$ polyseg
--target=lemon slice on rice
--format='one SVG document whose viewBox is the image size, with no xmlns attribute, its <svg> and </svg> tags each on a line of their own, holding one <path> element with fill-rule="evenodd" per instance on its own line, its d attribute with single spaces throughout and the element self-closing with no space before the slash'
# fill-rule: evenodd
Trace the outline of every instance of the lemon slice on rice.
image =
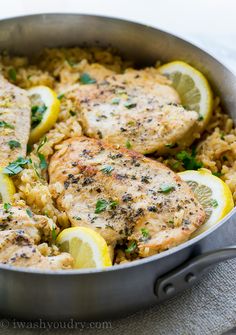
<svg viewBox="0 0 236 335">
<path fill-rule="evenodd" d="M 168 77 L 171 81 L 173 86 L 179 94 L 181 100 L 181 104 L 188 110 L 193 110 L 199 113 L 199 126 L 200 130 L 204 129 L 208 122 L 212 114 L 213 106 L 213 96 L 212 91 L 209 84 L 207 80 L 202 73 L 186 63 L 181 61 L 175 61 L 166 64 L 158 68 L 159 72 L 164 75 Z"/>
<path fill-rule="evenodd" d="M 206 220 L 204 224 L 191 236 L 195 237 L 205 231 L 218 222 L 225 216 L 233 209 L 234 205 L 232 194 L 227 184 L 219 178 L 211 174 L 209 170 L 203 168 L 197 171 L 193 170 L 184 171 L 179 173 L 181 179 L 188 183 L 196 197 L 203 207 L 205 211 L 206 215 Z"/>
<path fill-rule="evenodd" d="M 53 90 L 46 86 L 36 86 L 28 90 L 28 95 L 31 101 L 31 131 L 29 141 L 31 144 L 36 142 L 47 132 L 51 129 L 56 122 L 59 113 L 60 107 L 60 102 L 57 97 L 56 93 Z"/>
<path fill-rule="evenodd" d="M 15 189 L 14 184 L 11 178 L 7 175 L 2 172 L 2 168 L 0 171 L 0 203 L 10 203 L 13 201 L 13 197 L 15 193 Z"/>
<path fill-rule="evenodd" d="M 107 267 L 112 265 L 107 244 L 103 237 L 92 229 L 85 227 L 73 227 L 63 230 L 58 236 L 56 242 L 59 247 L 61 251 L 69 252 L 74 260 L 74 269 L 89 268 L 102 268 Z"/>
</svg>

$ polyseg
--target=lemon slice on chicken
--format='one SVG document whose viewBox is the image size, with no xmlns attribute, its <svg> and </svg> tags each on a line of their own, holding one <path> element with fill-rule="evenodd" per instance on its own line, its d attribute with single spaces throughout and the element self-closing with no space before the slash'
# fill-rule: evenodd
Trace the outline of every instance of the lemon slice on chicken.
<svg viewBox="0 0 236 335">
<path fill-rule="evenodd" d="M 206 215 L 206 220 L 204 224 L 193 234 L 193 237 L 198 235 L 205 231 L 218 222 L 225 216 L 233 209 L 234 205 L 232 194 L 227 184 L 219 178 L 211 174 L 210 170 L 204 169 L 199 169 L 198 171 L 190 170 L 179 173 L 181 179 L 188 183 L 196 197 L 203 207 L 205 211 Z"/>
<path fill-rule="evenodd" d="M 28 95 L 31 101 L 31 131 L 29 141 L 29 143 L 34 143 L 38 141 L 43 135 L 51 129 L 56 122 L 59 113 L 60 107 L 60 102 L 57 97 L 56 93 L 48 87 L 44 86 L 36 86 L 28 90 Z"/>
<path fill-rule="evenodd" d="M 15 189 L 14 184 L 11 178 L 7 175 L 3 173 L 2 172 L 2 168 L 0 171 L 0 203 L 10 203 L 13 201 L 13 197 L 15 193 Z"/>
<path fill-rule="evenodd" d="M 63 230 L 58 236 L 56 242 L 60 248 L 61 251 L 69 252 L 74 260 L 74 268 L 78 269 L 85 268 L 102 268 L 107 267 L 112 265 L 107 244 L 103 237 L 97 233 L 93 230 L 86 227 L 74 227 Z"/>
<path fill-rule="evenodd" d="M 166 64 L 158 68 L 159 72 L 164 75 L 168 77 L 171 81 L 173 86 L 179 94 L 181 100 L 181 104 L 188 110 L 193 110 L 199 113 L 199 126 L 200 130 L 204 129 L 208 122 L 212 114 L 213 106 L 213 96 L 212 91 L 208 82 L 204 75 L 202 73 L 186 63 L 181 61 L 175 61 Z"/>
</svg>

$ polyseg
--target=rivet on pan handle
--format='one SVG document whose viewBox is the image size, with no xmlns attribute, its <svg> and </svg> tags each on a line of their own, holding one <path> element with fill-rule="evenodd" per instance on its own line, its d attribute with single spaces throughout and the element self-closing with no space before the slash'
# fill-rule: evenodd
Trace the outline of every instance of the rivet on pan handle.
<svg viewBox="0 0 236 335">
<path fill-rule="evenodd" d="M 213 265 L 226 260 L 236 257 L 236 246 L 233 246 L 213 251 L 203 254 L 192 259 L 183 264 L 174 270 L 157 279 L 154 287 L 154 291 L 160 301 L 166 299 L 175 295 L 184 289 L 190 287 Z"/>
</svg>

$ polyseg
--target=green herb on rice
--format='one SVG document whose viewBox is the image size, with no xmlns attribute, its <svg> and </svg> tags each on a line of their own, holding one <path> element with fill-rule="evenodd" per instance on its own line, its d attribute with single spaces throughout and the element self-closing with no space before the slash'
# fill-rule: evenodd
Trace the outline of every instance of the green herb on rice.
<svg viewBox="0 0 236 335">
<path fill-rule="evenodd" d="M 12 125 L 4 121 L 0 121 L 0 128 L 6 128 L 13 129 L 16 128 Z"/>
<path fill-rule="evenodd" d="M 149 230 L 146 228 L 141 228 L 141 232 L 143 237 L 144 240 L 145 238 L 145 240 L 149 238 L 150 236 Z"/>
<path fill-rule="evenodd" d="M 88 73 L 82 73 L 80 76 L 80 83 L 84 85 L 96 83 L 96 80 L 91 77 Z"/>
<path fill-rule="evenodd" d="M 58 100 L 62 100 L 65 95 L 63 92 L 61 95 L 60 93 L 57 97 Z"/>
<path fill-rule="evenodd" d="M 55 242 L 57 238 L 57 233 L 55 227 L 52 227 L 52 238 L 53 242 Z"/>
<path fill-rule="evenodd" d="M 47 163 L 44 155 L 40 153 L 38 153 L 38 157 L 40 161 L 39 166 L 40 169 L 42 170 L 46 169 L 48 165 Z"/>
<path fill-rule="evenodd" d="M 188 170 L 197 170 L 203 166 L 202 162 L 200 162 L 195 158 L 196 156 L 196 152 L 194 148 L 192 149 L 192 153 L 190 153 L 186 151 L 182 151 L 177 154 L 176 157 L 182 164 L 185 169 Z"/>
<path fill-rule="evenodd" d="M 22 157 L 19 157 L 18 159 L 12 162 L 6 167 L 3 169 L 3 173 L 11 176 L 16 175 L 22 171 L 23 171 L 24 167 L 30 163 L 32 163 L 32 160 L 30 159 L 26 159 Z"/>
<path fill-rule="evenodd" d="M 11 67 L 8 71 L 8 74 L 11 80 L 15 82 L 17 78 L 16 70 L 12 67 L 12 69 Z"/>
<path fill-rule="evenodd" d="M 10 140 L 8 143 L 9 146 L 11 150 L 17 148 L 21 148 L 21 143 L 15 140 Z"/>
<path fill-rule="evenodd" d="M 38 153 L 43 146 L 44 146 L 47 141 L 47 137 L 45 135 L 40 141 L 39 145 L 38 146 L 37 151 Z"/>
<path fill-rule="evenodd" d="M 4 203 L 3 207 L 5 212 L 8 213 L 10 208 L 13 206 L 9 203 Z"/>
<path fill-rule="evenodd" d="M 129 253 L 129 254 L 135 251 L 137 247 L 137 243 L 134 241 L 132 241 L 130 245 L 129 245 L 127 249 L 125 249 L 125 253 Z"/>
</svg>

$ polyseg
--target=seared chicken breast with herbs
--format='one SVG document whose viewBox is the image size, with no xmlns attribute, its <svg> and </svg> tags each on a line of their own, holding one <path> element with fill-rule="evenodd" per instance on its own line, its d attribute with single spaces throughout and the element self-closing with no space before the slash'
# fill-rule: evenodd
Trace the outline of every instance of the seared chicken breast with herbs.
<svg viewBox="0 0 236 335">
<path fill-rule="evenodd" d="M 30 130 L 31 109 L 30 102 L 26 91 L 18 87 L 11 84 L 0 75 L 0 138 L 1 156 L 0 167 L 5 167 L 11 162 L 15 160 L 19 157 L 24 157 L 26 154 L 26 148 L 29 136 Z"/>
<path fill-rule="evenodd" d="M 186 241 L 195 230 L 204 222 L 205 216 L 203 209 L 186 183 L 181 180 L 179 176 L 162 164 L 146 157 L 136 152 L 123 149 L 117 149 L 105 142 L 84 137 L 76 137 L 65 141 L 58 146 L 58 151 L 52 156 L 49 167 L 50 189 L 59 209 L 66 212 L 73 226 L 84 226 L 92 228 L 101 234 L 110 246 L 114 246 L 121 241 L 126 240 L 136 243 L 139 256 L 144 257 L 167 249 Z"/>
<path fill-rule="evenodd" d="M 15 266 L 30 267 L 42 269 L 49 269 L 53 270 L 71 268 L 73 263 L 72 257 L 66 253 L 59 255 L 49 257 L 42 255 L 37 244 L 44 240 L 52 241 L 52 231 L 57 229 L 53 221 L 45 216 L 33 214 L 29 208 L 17 206 L 12 206 L 9 204 L 0 205 L 0 263 L 13 265 Z"/>
<path fill-rule="evenodd" d="M 45 270 L 52 270 L 67 269 L 72 267 L 73 261 L 72 257 L 66 253 L 62 253 L 56 256 L 43 256 L 40 252 L 38 246 L 35 245 L 33 239 L 31 239 L 29 235 L 24 233 L 24 231 L 20 230 L 7 230 L 5 231 L 0 231 L 0 263 L 23 267 L 28 267 L 40 269 Z"/>
<path fill-rule="evenodd" d="M 88 136 L 103 139 L 112 144 L 117 144 L 134 150 L 141 153 L 146 154 L 156 152 L 159 154 L 166 154 L 174 147 L 183 148 L 191 144 L 197 131 L 198 121 L 198 114 L 194 111 L 187 111 L 180 104 L 180 99 L 177 92 L 169 85 L 170 83 L 166 78 L 160 75 L 156 69 L 147 69 L 145 70 L 130 70 L 123 74 L 116 74 L 106 77 L 106 79 L 95 83 L 92 80 L 90 85 L 81 85 L 68 94 L 68 98 L 77 100 L 77 104 L 84 133 Z"/>
<path fill-rule="evenodd" d="M 28 207 L 14 206 L 9 205 L 11 204 L 0 204 L 0 231 L 11 230 L 20 230 L 29 235 L 32 240 L 37 244 L 42 240 L 52 240 L 52 231 L 56 229 L 56 226 L 52 220 L 46 216 L 34 214 Z"/>
</svg>

